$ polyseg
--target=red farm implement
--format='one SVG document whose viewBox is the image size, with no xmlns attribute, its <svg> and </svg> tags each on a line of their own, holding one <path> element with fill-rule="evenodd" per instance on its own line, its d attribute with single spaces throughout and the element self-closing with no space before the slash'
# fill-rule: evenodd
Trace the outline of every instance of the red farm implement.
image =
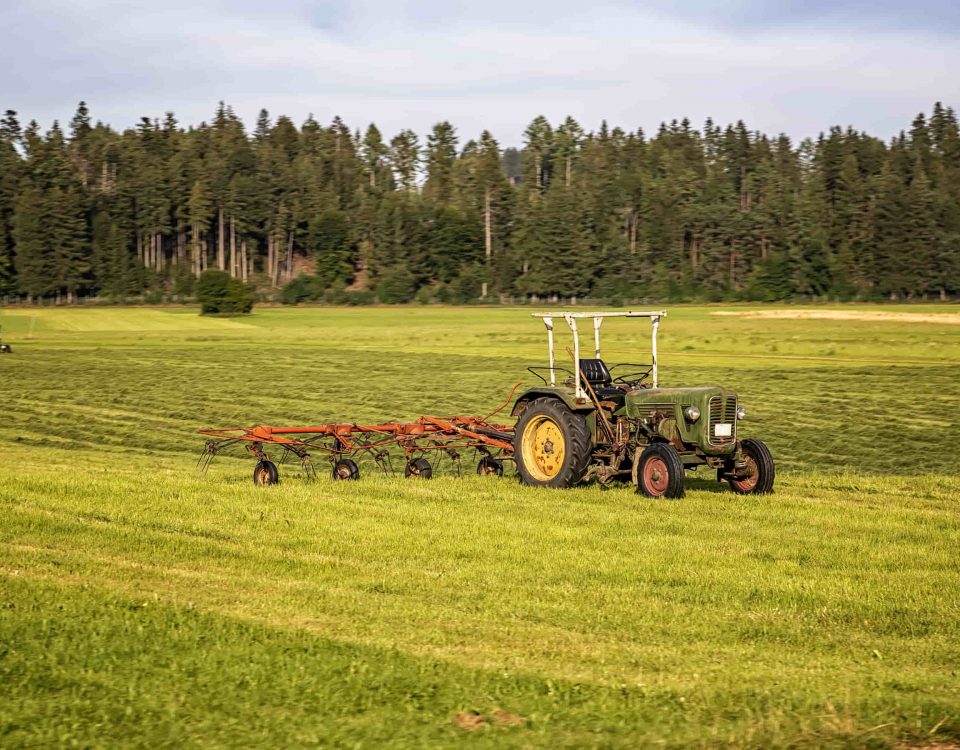
<svg viewBox="0 0 960 750">
<path fill-rule="evenodd" d="M 459 416 L 445 417 L 423 416 L 413 422 L 391 422 L 369 425 L 353 423 L 334 423 L 303 427 L 272 427 L 268 426 L 202 429 L 198 432 L 208 437 L 197 467 L 204 471 L 214 457 L 231 446 L 244 445 L 258 460 L 253 474 L 254 484 L 267 485 L 278 482 L 278 468 L 267 451 L 282 452 L 279 463 L 291 457 L 300 461 L 308 477 L 316 477 L 313 456 L 323 455 L 330 461 L 333 480 L 350 480 L 359 478 L 358 459 L 369 458 L 385 473 L 393 472 L 401 461 L 407 477 L 431 478 L 435 465 L 444 460 L 449 461 L 459 475 L 463 451 L 474 450 L 478 455 L 477 474 L 503 475 L 503 461 L 513 459 L 513 427 L 490 423 L 484 418 Z"/>
</svg>

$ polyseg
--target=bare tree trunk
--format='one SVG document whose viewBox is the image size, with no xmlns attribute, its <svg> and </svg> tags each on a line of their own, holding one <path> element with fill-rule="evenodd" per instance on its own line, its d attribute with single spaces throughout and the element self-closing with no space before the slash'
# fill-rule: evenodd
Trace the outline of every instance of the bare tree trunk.
<svg viewBox="0 0 960 750">
<path fill-rule="evenodd" d="M 223 210 L 221 207 L 218 211 L 219 230 L 218 235 L 218 269 L 222 271 L 226 270 L 225 265 L 225 237 L 224 214 Z"/>
<path fill-rule="evenodd" d="M 292 230 L 289 233 L 289 238 L 286 267 L 286 277 L 289 282 L 293 277 L 293 258 L 294 236 Z"/>
<path fill-rule="evenodd" d="M 200 246 L 199 227 L 195 222 L 191 229 L 191 250 L 192 256 L 191 271 L 195 277 L 199 277 L 201 272 L 200 261 Z"/>
<path fill-rule="evenodd" d="M 768 240 L 765 235 L 761 237 L 761 247 L 760 245 L 761 253 L 761 259 L 764 260 L 768 257 Z"/>
<path fill-rule="evenodd" d="M 247 282 L 248 278 L 248 269 L 247 246 L 245 241 L 241 241 L 240 246 L 241 254 L 240 261 L 241 269 L 240 267 L 241 279 L 243 282 Z"/>
<path fill-rule="evenodd" d="M 137 257 L 139 263 L 143 264 L 143 248 L 142 237 L 138 231 L 136 239 Z"/>
<path fill-rule="evenodd" d="M 735 245 L 731 243 L 729 258 L 729 279 L 731 288 L 736 288 L 736 252 Z"/>
<path fill-rule="evenodd" d="M 694 274 L 696 272 L 698 265 L 698 255 L 700 240 L 695 234 L 691 239 L 690 254 L 691 269 Z"/>
<path fill-rule="evenodd" d="M 229 222 L 230 228 L 230 247 L 229 264 L 230 276 L 234 278 L 238 275 L 238 265 L 235 224 L 235 220 L 232 215 Z"/>
<path fill-rule="evenodd" d="M 488 265 L 492 257 L 492 228 L 491 205 L 491 190 L 488 185 L 485 190 L 484 201 L 484 225 L 485 247 L 485 257 Z"/>
<path fill-rule="evenodd" d="M 638 219 L 635 210 L 632 210 L 630 217 L 630 225 L 629 246 L 631 254 L 635 254 L 637 249 L 637 245 Z"/>
<path fill-rule="evenodd" d="M 272 284 L 273 278 L 273 267 L 274 245 L 274 239 L 272 234 L 268 234 L 267 268 L 266 267 L 267 274 L 270 278 Z"/>
</svg>

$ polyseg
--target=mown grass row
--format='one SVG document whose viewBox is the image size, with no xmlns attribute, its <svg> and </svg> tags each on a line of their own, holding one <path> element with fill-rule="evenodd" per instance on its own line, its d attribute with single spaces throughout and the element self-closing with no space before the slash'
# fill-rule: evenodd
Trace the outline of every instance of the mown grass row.
<svg viewBox="0 0 960 750">
<path fill-rule="evenodd" d="M 121 469 L 102 456 L 77 466 L 72 453 L 53 450 L 47 468 L 25 468 L 1 488 L 5 598 L 3 679 L 23 686 L 7 697 L 12 737 L 39 738 L 63 721 L 31 721 L 53 695 L 76 720 L 65 737 L 96 738 L 96 726 L 82 720 L 90 709 L 113 712 L 102 724 L 107 737 L 144 725 L 152 739 L 179 737 L 177 715 L 205 745 L 266 734 L 304 743 L 313 731 L 338 739 L 341 718 L 370 747 L 386 737 L 377 726 L 393 720 L 399 744 L 448 737 L 456 711 L 500 709 L 526 717 L 525 727 L 482 730 L 488 741 L 580 746 L 601 735 L 609 744 L 663 741 L 670 746 L 850 743 L 875 725 L 887 725 L 870 735 L 889 741 L 927 731 L 942 718 L 939 735 L 959 729 L 950 718 L 960 703 L 955 671 L 960 659 L 960 576 L 954 563 L 960 532 L 954 505 L 960 486 L 956 479 L 886 480 L 853 474 L 812 479 L 788 475 L 777 497 L 749 499 L 696 487 L 682 503 L 650 503 L 625 490 L 529 491 L 507 480 L 473 478 L 419 483 L 371 478 L 354 484 L 292 483 L 264 492 L 220 469 L 207 480 L 181 476 L 162 458 L 135 457 Z M 351 660 L 365 660 L 375 693 L 383 670 L 395 669 L 404 689 L 384 687 L 384 696 L 363 709 L 349 687 L 328 674 L 344 649 L 329 640 L 353 643 Z M 258 713 L 248 726 L 210 724 L 218 714 Z M 443 696 L 412 709 L 406 703 L 413 688 Z M 249 692 L 233 692 L 233 680 L 251 682 Z M 433 669 L 432 687 L 419 683 Z M 327 708 L 313 716 L 316 700 Z"/>
<path fill-rule="evenodd" d="M 487 746 L 889 746 L 960 738 L 959 481 L 954 467 L 960 381 L 952 357 L 960 330 L 917 324 L 911 337 L 885 323 L 854 331 L 803 321 L 715 320 L 706 309 L 684 308 L 665 324 L 675 338 L 663 348 L 665 383 L 724 382 L 740 389 L 750 415 L 743 429 L 770 442 L 783 470 L 773 497 L 740 498 L 708 478 L 694 479 L 683 502 L 648 502 L 626 487 L 536 491 L 504 479 L 469 477 L 418 482 L 366 473 L 359 483 L 308 482 L 285 466 L 281 486 L 264 490 L 251 486 L 249 461 L 223 459 L 203 478 L 194 472 L 196 426 L 406 417 L 428 412 L 487 413 L 543 353 L 539 333 L 521 310 L 519 324 L 498 310 L 270 310 L 242 322 L 200 320 L 175 310 L 45 311 L 30 341 L 0 360 L 0 445 L 0 745 L 397 746 L 472 744 Z M 869 354 L 829 358 L 817 338 L 825 334 Z M 627 339 L 611 325 L 613 347 Z M 729 352 L 734 329 L 744 341 Z"/>
</svg>

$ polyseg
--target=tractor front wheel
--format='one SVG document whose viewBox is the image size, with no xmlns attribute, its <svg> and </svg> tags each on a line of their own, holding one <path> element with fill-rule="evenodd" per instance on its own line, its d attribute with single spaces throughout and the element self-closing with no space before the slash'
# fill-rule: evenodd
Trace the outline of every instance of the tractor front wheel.
<svg viewBox="0 0 960 750">
<path fill-rule="evenodd" d="M 775 464 L 771 453 L 763 441 L 748 438 L 741 441 L 741 451 L 746 467 L 743 478 L 738 479 L 731 476 L 728 480 L 730 487 L 738 494 L 767 494 L 773 491 L 775 476 Z"/>
<path fill-rule="evenodd" d="M 560 400 L 549 398 L 541 398 L 530 401 L 518 420 L 515 430 L 514 451 L 518 474 L 523 484 L 534 486 L 557 488 L 567 488 L 580 481 L 589 462 L 591 454 L 591 440 L 586 420 L 582 414 L 572 411 Z"/>
<path fill-rule="evenodd" d="M 658 442 L 648 445 L 640 455 L 636 466 L 637 492 L 652 498 L 664 497 L 673 499 L 683 497 L 685 490 L 685 480 L 683 463 L 677 450 L 671 444 Z"/>
<path fill-rule="evenodd" d="M 258 462 L 253 473 L 253 481 L 256 486 L 265 486 L 277 484 L 279 480 L 279 476 L 277 466 L 271 461 L 265 459 Z"/>
</svg>

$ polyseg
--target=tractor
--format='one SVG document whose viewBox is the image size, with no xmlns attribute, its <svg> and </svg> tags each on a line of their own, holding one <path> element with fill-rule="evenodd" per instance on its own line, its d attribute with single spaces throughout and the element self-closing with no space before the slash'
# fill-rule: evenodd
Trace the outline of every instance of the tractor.
<svg viewBox="0 0 960 750">
<path fill-rule="evenodd" d="M 517 418 L 513 441 L 513 456 L 521 482 L 534 487 L 566 488 L 594 478 L 602 483 L 629 479 L 643 496 L 679 499 L 685 492 L 685 470 L 704 466 L 716 471 L 718 481 L 727 481 L 734 492 L 741 494 L 772 493 L 776 469 L 769 449 L 761 440 L 737 437 L 737 425 L 746 415 L 735 390 L 719 385 L 661 387 L 658 380 L 657 333 L 664 311 L 644 312 L 572 312 L 534 313 L 546 326 L 549 366 L 527 368 L 543 382 L 518 395 L 511 413 Z M 652 325 L 650 362 L 606 364 L 600 357 L 600 329 L 605 319 L 610 318 L 648 318 Z M 573 336 L 570 367 L 558 366 L 555 355 L 554 320 L 563 319 Z M 594 357 L 581 357 L 578 321 L 593 321 Z"/>
</svg>

